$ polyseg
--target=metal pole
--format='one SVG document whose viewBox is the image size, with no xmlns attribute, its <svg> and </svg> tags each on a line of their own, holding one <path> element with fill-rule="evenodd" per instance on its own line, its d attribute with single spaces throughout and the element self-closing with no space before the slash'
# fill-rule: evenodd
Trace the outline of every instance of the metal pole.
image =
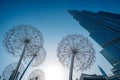
<svg viewBox="0 0 120 80">
<path fill-rule="evenodd" d="M 75 53 L 73 53 L 72 56 L 70 68 L 69 76 L 69 80 L 72 80 L 73 72 L 74 61 Z"/>
<path fill-rule="evenodd" d="M 20 57 L 19 61 L 15 70 L 16 71 L 13 71 L 9 79 L 10 80 L 17 80 L 17 77 L 19 73 L 18 70 L 22 61 L 23 57 L 24 56 L 27 45 L 27 43 L 25 43 L 24 50 L 23 48 L 22 55 Z"/>
<path fill-rule="evenodd" d="M 36 56 L 35 54 L 28 64 L 24 71 L 20 77 L 20 79 L 18 80 L 21 80 L 29 66 L 33 60 Z"/>
</svg>

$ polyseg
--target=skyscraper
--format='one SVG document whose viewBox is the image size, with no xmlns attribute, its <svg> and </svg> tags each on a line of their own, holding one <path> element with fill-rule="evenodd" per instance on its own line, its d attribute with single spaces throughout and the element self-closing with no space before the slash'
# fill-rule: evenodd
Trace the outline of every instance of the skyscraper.
<svg viewBox="0 0 120 80">
<path fill-rule="evenodd" d="M 98 67 L 100 71 L 104 77 L 108 77 L 104 70 L 98 65 Z"/>
<path fill-rule="evenodd" d="M 104 49 L 101 52 L 101 53 L 110 63 L 114 68 L 113 67 L 112 71 L 114 74 L 119 74 L 120 72 L 120 14 L 116 14 L 107 12 L 103 12 L 101 11 L 96 13 L 88 11 L 83 10 L 83 11 L 72 10 L 68 10 L 68 11 L 73 17 L 75 19 L 79 22 L 79 24 L 89 32 L 91 37 Z"/>
<path fill-rule="evenodd" d="M 86 74 L 82 74 L 79 80 L 108 80 L 106 78 L 101 75 L 97 75 L 93 74 L 93 75 Z"/>
</svg>

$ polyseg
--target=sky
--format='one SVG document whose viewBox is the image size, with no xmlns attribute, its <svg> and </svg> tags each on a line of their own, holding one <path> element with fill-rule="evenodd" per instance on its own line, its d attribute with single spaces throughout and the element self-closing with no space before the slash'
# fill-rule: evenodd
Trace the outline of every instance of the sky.
<svg viewBox="0 0 120 80">
<path fill-rule="evenodd" d="M 16 25 L 23 24 L 27 24 L 31 25 L 35 27 L 42 33 L 44 40 L 44 45 L 43 45 L 47 53 L 46 59 L 45 60 L 41 65 L 34 67 L 29 67 L 24 77 L 23 76 L 23 80 L 27 80 L 29 75 L 32 71 L 36 69 L 40 69 L 44 71 L 45 75 L 45 80 L 51 80 L 49 79 L 56 80 L 67 80 L 68 78 L 69 70 L 70 69 L 65 67 L 58 61 L 57 52 L 58 43 L 62 40 L 63 37 L 68 35 L 71 34 L 80 34 L 86 37 L 93 43 L 93 47 L 95 48 L 96 52 L 96 58 L 94 63 L 91 67 L 91 68 L 86 70 L 86 71 L 81 72 L 81 71 L 74 72 L 74 79 L 80 77 L 81 73 L 94 74 L 101 74 L 97 66 L 98 65 L 100 65 L 105 71 L 108 75 L 113 73 L 111 71 L 112 66 L 107 61 L 100 53 L 100 52 L 102 49 L 90 36 L 89 38 L 89 33 L 83 28 L 82 28 L 76 20 L 72 18 L 72 17 L 67 11 L 67 9 L 76 10 L 87 10 L 95 12 L 100 11 L 105 11 L 115 13 L 120 13 L 120 1 L 118 0 L 0 0 L 0 50 L 0 74 L 1 76 L 2 72 L 6 66 L 13 62 L 17 62 L 19 59 L 19 57 L 15 57 L 8 52 L 6 51 L 6 47 L 3 45 L 6 32 L 14 26 Z"/>
</svg>

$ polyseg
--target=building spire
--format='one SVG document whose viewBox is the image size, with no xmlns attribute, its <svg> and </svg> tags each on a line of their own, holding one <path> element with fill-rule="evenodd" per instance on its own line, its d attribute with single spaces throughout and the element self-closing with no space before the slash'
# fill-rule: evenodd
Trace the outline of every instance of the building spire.
<svg viewBox="0 0 120 80">
<path fill-rule="evenodd" d="M 108 77 L 104 70 L 98 65 L 98 67 L 100 71 L 104 77 Z"/>
</svg>

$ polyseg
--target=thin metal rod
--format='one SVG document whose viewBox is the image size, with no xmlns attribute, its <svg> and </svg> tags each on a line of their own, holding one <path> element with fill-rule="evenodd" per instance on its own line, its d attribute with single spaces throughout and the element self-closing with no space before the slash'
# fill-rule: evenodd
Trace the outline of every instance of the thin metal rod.
<svg viewBox="0 0 120 80">
<path fill-rule="evenodd" d="M 75 54 L 73 52 L 72 56 L 70 68 L 69 76 L 69 80 L 72 80 L 73 72 L 74 62 Z"/>
<path fill-rule="evenodd" d="M 16 71 L 13 71 L 9 79 L 10 80 L 17 80 L 18 74 L 19 74 L 18 70 L 21 64 L 22 60 L 24 56 L 27 45 L 27 43 L 25 43 L 24 48 L 20 57 L 19 61 L 15 70 Z"/>
<path fill-rule="evenodd" d="M 22 74 L 19 79 L 20 80 L 21 80 L 29 66 L 34 59 L 36 55 L 34 55 L 30 61 Z"/>
</svg>

